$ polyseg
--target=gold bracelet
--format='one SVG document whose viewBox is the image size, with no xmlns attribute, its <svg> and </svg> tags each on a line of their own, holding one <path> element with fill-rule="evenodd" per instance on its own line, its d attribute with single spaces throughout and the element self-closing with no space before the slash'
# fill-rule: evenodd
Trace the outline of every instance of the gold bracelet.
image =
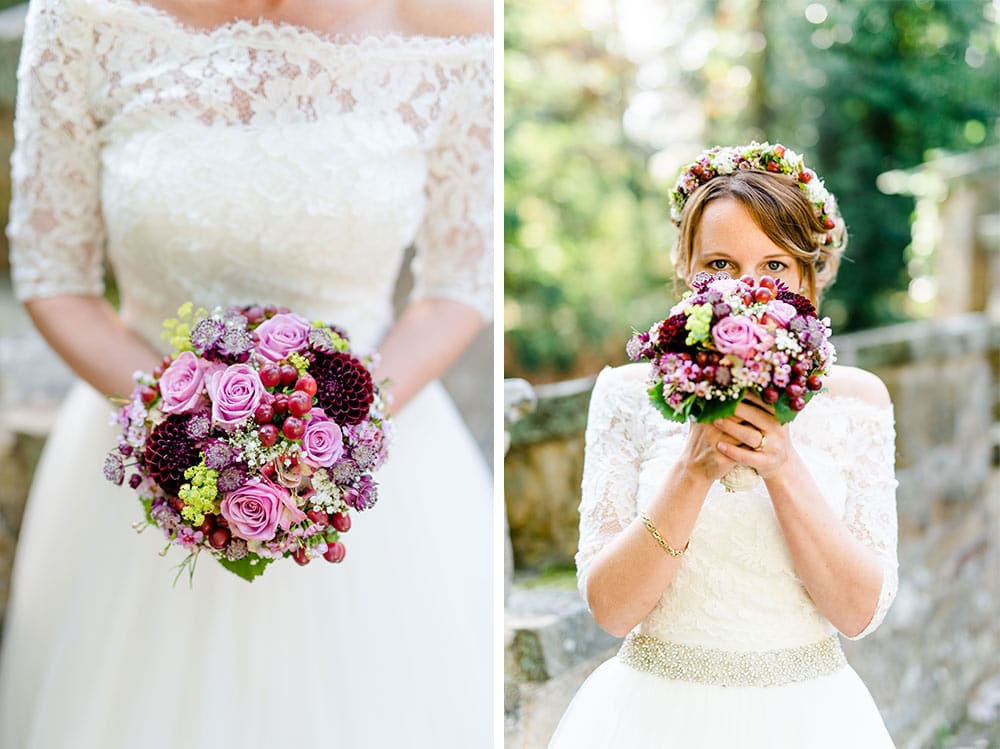
<svg viewBox="0 0 1000 749">
<path fill-rule="evenodd" d="M 663 538 L 650 519 L 644 512 L 640 512 L 640 517 L 652 536 L 659 544 L 665 552 L 674 557 L 680 557 L 687 551 L 690 541 L 686 544 L 684 548 L 680 550 L 675 549 Z"/>
</svg>

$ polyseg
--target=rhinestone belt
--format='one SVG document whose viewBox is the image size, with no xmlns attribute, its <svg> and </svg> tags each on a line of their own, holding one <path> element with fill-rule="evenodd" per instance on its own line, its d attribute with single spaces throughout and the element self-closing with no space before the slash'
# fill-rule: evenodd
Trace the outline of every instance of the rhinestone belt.
<svg viewBox="0 0 1000 749">
<path fill-rule="evenodd" d="M 634 669 L 667 679 L 689 681 L 720 686 L 745 687 L 760 687 L 785 685 L 831 674 L 847 664 L 836 634 L 810 645 L 793 648 L 764 651 L 733 652 L 663 641 L 647 635 L 630 633 L 618 653 L 619 660 Z"/>
</svg>

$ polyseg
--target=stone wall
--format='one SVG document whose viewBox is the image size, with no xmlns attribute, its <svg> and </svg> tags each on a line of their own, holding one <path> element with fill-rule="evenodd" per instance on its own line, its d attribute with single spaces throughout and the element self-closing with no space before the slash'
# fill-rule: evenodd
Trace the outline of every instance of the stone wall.
<svg viewBox="0 0 1000 749">
<path fill-rule="evenodd" d="M 994 459 L 998 372 L 1000 368 L 1000 326 L 980 313 L 909 323 L 836 338 L 841 363 L 857 365 L 877 373 L 889 388 L 896 411 L 901 582 L 898 597 L 884 624 L 873 636 L 844 644 L 849 658 L 871 689 L 900 747 L 930 747 L 937 732 L 968 717 L 978 722 L 1000 721 L 1000 516 L 1000 484 L 996 483 Z M 536 388 L 538 408 L 510 427 L 510 447 L 505 462 L 505 492 L 515 564 L 521 574 L 551 567 L 571 567 L 576 544 L 583 427 L 592 379 Z"/>
</svg>

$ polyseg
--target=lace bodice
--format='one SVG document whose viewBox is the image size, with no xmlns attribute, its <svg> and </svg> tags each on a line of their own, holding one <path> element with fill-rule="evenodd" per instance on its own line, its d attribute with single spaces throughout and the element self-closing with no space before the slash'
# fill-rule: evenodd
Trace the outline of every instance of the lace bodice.
<svg viewBox="0 0 1000 749">
<path fill-rule="evenodd" d="M 688 551 L 661 600 L 639 627 L 642 633 L 673 642 L 729 650 L 764 650 L 794 647 L 818 641 L 835 630 L 815 606 L 798 578 L 763 481 L 752 491 L 727 493 L 718 481 L 712 487 L 693 530 Z M 584 594 L 589 567 L 595 555 L 653 499 L 671 462 L 676 460 L 685 442 L 689 425 L 667 421 L 649 404 L 645 381 L 647 364 L 603 370 L 593 390 L 588 423 L 582 493 L 578 577 Z M 867 628 L 853 639 L 867 635 L 880 624 L 897 590 L 897 529 L 894 468 L 894 425 L 891 408 L 878 408 L 862 400 L 821 393 L 791 424 L 792 439 L 828 502 L 853 535 L 874 551 L 883 565 L 883 583 L 876 612 Z"/>
<path fill-rule="evenodd" d="M 488 317 L 491 309 L 492 135 L 492 37 L 330 37 L 294 25 L 237 21 L 207 32 L 187 28 L 164 12 L 133 0 L 32 0 L 19 65 L 10 235 L 14 281 L 19 298 L 102 293 L 102 258 L 106 250 L 120 289 L 122 316 L 153 342 L 159 342 L 159 323 L 187 299 L 210 309 L 219 304 L 273 302 L 343 326 L 361 348 L 375 345 L 391 322 L 391 296 L 406 246 L 416 244 L 414 297 L 447 297 L 467 303 Z"/>
</svg>

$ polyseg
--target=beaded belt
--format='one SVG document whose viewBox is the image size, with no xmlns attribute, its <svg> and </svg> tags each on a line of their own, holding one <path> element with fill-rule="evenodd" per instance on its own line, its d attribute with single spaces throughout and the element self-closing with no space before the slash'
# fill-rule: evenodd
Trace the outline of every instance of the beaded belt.
<svg viewBox="0 0 1000 749">
<path fill-rule="evenodd" d="M 831 674 L 847 664 L 836 634 L 810 645 L 793 648 L 764 651 L 733 652 L 663 641 L 647 635 L 630 633 L 618 653 L 619 660 L 634 669 L 667 679 L 688 681 L 721 686 L 744 687 L 760 687 L 785 685 Z"/>
</svg>

